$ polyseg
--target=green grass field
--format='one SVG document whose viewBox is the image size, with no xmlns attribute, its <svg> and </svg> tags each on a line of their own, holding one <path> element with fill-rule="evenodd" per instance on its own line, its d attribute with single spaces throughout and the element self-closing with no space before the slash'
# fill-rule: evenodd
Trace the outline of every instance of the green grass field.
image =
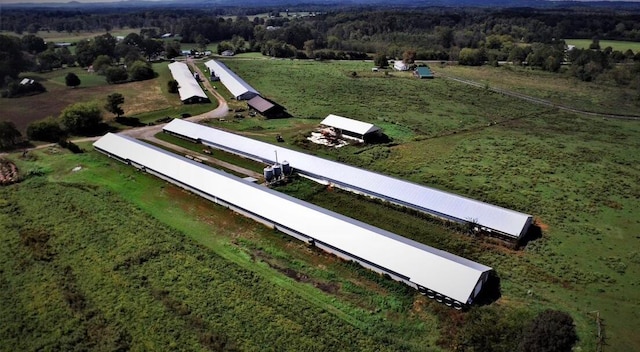
<svg viewBox="0 0 640 352">
<path fill-rule="evenodd" d="M 35 35 L 45 40 L 45 42 L 64 42 L 75 43 L 79 41 L 94 38 L 94 37 L 106 34 L 107 32 L 103 31 L 90 31 L 72 32 L 40 31 L 34 34 Z M 108 32 L 115 37 L 120 36 L 125 36 L 131 33 L 140 33 L 140 29 L 122 29 Z M 20 35 L 13 32 L 5 31 L 1 31 L 0 34 L 20 37 L 28 33 L 24 33 Z"/>
<path fill-rule="evenodd" d="M 623 41 L 607 40 L 600 40 L 599 43 L 601 48 L 611 47 L 613 50 L 617 50 L 623 52 L 630 49 L 636 54 L 640 49 L 640 42 Z M 588 48 L 593 41 L 592 39 L 565 39 L 565 43 L 568 45 L 573 45 L 580 49 L 584 49 Z"/>
<path fill-rule="evenodd" d="M 502 296 L 496 303 L 459 314 L 368 272 L 309 249 L 302 244 L 95 153 L 72 155 L 45 151 L 37 153 L 37 160 L 17 160 L 24 174 L 46 174 L 0 190 L 3 214 L 19 214 L 17 221 L 52 230 L 51 238 L 67 234 L 63 219 L 80 228 L 91 210 L 78 215 L 79 204 L 93 204 L 96 198 L 110 204 L 90 209 L 126 209 L 126 220 L 137 222 L 148 213 L 154 218 L 143 222 L 162 235 L 156 239 L 171 246 L 177 236 L 182 247 L 170 253 L 182 259 L 177 265 L 169 255 L 160 254 L 117 275 L 82 261 L 80 246 L 101 245 L 65 237 L 62 243 L 75 243 L 75 247 L 56 247 L 54 264 L 67 254 L 77 280 L 91 280 L 91 273 L 102 275 L 99 287 L 88 281 L 76 285 L 92 295 L 88 302 L 107 302 L 111 287 L 137 287 L 134 295 L 147 297 L 164 308 L 163 315 L 138 316 L 138 310 L 123 307 L 129 321 L 173 320 L 178 314 L 185 325 L 184 338 L 197 344 L 202 331 L 212 326 L 218 340 L 241 344 L 241 349 L 256 349 L 253 344 L 273 338 L 270 332 L 295 331 L 268 345 L 305 349 L 305 335 L 321 336 L 321 350 L 343 345 L 348 350 L 388 349 L 393 350 L 418 350 L 459 349 L 470 327 L 483 326 L 490 330 L 516 329 L 537 312 L 547 308 L 564 310 L 573 316 L 580 337 L 579 350 L 596 351 L 595 312 L 599 312 L 605 327 L 607 349 L 614 351 L 639 350 L 640 293 L 637 289 L 640 266 L 638 247 L 640 228 L 640 168 L 640 122 L 589 118 L 528 104 L 487 91 L 439 79 L 422 81 L 405 74 L 370 73 L 370 62 L 306 62 L 291 60 L 231 60 L 224 62 L 266 96 L 287 107 L 295 118 L 280 120 L 249 118 L 211 123 L 273 144 L 276 133 L 285 136 L 285 145 L 534 215 L 544 234 L 519 252 L 464 236 L 433 221 L 410 215 L 393 207 L 299 180 L 279 190 L 400 234 L 494 267 L 501 280 Z M 303 136 L 330 112 L 379 124 L 395 143 L 369 146 L 349 146 L 336 150 L 305 144 Z M 255 298 L 233 284 L 238 278 L 220 269 L 195 267 L 211 256 L 217 256 L 261 286 L 296 299 L 290 304 L 272 296 Z M 20 245 L 18 233 L 24 225 L 8 225 L 5 254 L 6 280 L 24 280 L 15 270 L 20 253 L 43 247 Z M 142 251 L 146 247 L 128 222 L 115 226 L 108 213 L 99 219 L 90 216 L 92 228 L 107 229 L 112 242 L 123 236 L 133 238 L 128 250 Z M 39 288 L 18 290 L 22 297 L 42 297 L 43 287 L 54 287 L 66 279 L 55 271 L 29 273 L 25 281 L 2 282 L 3 287 L 18 287 L 34 280 Z M 127 340 L 127 333 L 113 335 L 110 331 L 128 331 L 135 346 L 166 346 L 165 336 L 142 336 L 128 324 L 107 319 L 109 341 Z M 270 307 L 273 324 L 253 338 L 249 327 L 264 321 L 246 317 L 246 308 L 254 305 Z M 181 277 L 181 265 L 215 277 L 211 297 L 202 292 L 201 277 Z M 16 317 L 37 311 L 55 315 L 40 305 L 6 309 L 12 328 L 0 332 L 12 336 Z M 305 327 L 326 324 L 348 327 L 342 337 L 308 332 Z M 62 194 L 58 187 L 68 187 L 73 193 L 54 208 L 49 194 Z M 231 299 L 241 307 L 227 315 L 219 311 Z M 307 312 L 321 312 L 322 323 L 309 322 Z M 55 331 L 27 341 L 54 341 Z M 194 328 L 192 311 L 207 318 Z M 36 209 L 61 209 L 61 214 L 40 214 Z M 90 322 L 70 326 L 70 331 L 91 327 Z M 44 318 L 23 323 L 31 327 L 46 323 Z M 166 285 L 168 293 L 154 294 L 153 289 Z M 537 78 L 521 73 L 523 85 Z M 190 241 L 195 241 L 202 252 L 192 252 Z M 300 319 L 279 315 L 282 308 Z M 69 309 L 62 300 L 53 310 Z M 235 313 L 245 328 L 230 320 Z M 69 171 L 78 164 L 85 168 L 78 173 Z M 146 276 L 149 287 L 134 280 Z M 101 266 L 109 268 L 116 264 L 105 259 Z M 513 352 L 513 344 L 499 349 Z M 36 348 L 18 344 L 16 349 Z M 488 322 L 477 317 L 494 316 Z M 140 258 L 120 253 L 121 258 Z M 276 310 L 267 303 L 281 304 Z M 221 291 L 230 297 L 217 298 Z"/>
<path fill-rule="evenodd" d="M 220 127 L 236 130 L 246 135 L 273 142 L 271 136 L 282 131 L 288 142 L 328 157 L 458 193 L 535 215 L 544 230 L 544 238 L 531 243 L 520 253 L 486 250 L 459 240 L 443 241 L 424 235 L 417 239 L 463 255 L 477 256 L 481 262 L 495 267 L 503 280 L 503 304 L 534 309 L 549 306 L 570 312 L 577 321 L 584 350 L 595 350 L 593 311 L 599 311 L 606 320 L 608 343 L 614 351 L 639 349 L 640 343 L 628 325 L 637 319 L 639 297 L 634 279 L 640 272 L 637 250 L 640 189 L 632 180 L 640 178 L 638 167 L 640 125 L 634 121 L 621 121 L 581 117 L 508 99 L 481 89 L 466 87 L 442 80 L 420 81 L 394 73 L 392 77 L 381 77 L 369 72 L 367 63 L 317 63 L 282 60 L 226 60 L 227 64 L 266 96 L 284 105 L 299 118 L 282 121 L 247 119 L 232 124 L 213 123 Z M 306 130 L 293 127 L 301 121 L 307 121 L 307 133 L 318 120 L 299 117 L 323 117 L 329 113 L 335 113 L 379 124 L 399 145 L 342 148 L 336 151 L 307 145 L 294 137 Z M 363 220 L 396 230 L 398 216 L 383 217 L 377 209 L 370 215 L 345 205 L 338 205 L 335 210 L 355 216 L 366 216 Z M 310 200 L 331 208 L 334 204 L 351 204 L 312 191 Z M 520 80 L 526 85 L 537 78 L 520 73 Z M 486 122 L 495 119 L 499 124 L 487 127 Z M 402 234 L 410 237 L 418 232 L 408 231 Z M 350 78 L 353 71 L 357 72 L 358 78 Z M 396 123 L 388 124 L 381 115 Z M 550 84 L 547 88 L 550 95 L 554 86 Z"/>
<path fill-rule="evenodd" d="M 504 89 L 548 100 L 554 103 L 582 110 L 603 113 L 627 115 L 640 115 L 640 102 L 637 91 L 631 88 L 623 88 L 600 82 L 582 82 L 572 77 L 565 75 L 513 66 L 489 67 L 491 66 L 474 67 L 455 65 L 448 65 L 442 67 L 434 66 L 435 71 L 442 74 L 471 80 L 486 84 L 490 87 Z"/>
<path fill-rule="evenodd" d="M 7 345 L 20 350 L 40 349 L 117 348 L 125 345 L 135 350 L 179 348 L 189 350 L 264 350 L 266 346 L 275 350 L 413 350 L 436 349 L 436 321 L 424 311 L 435 304 L 410 289 L 320 252 L 310 251 L 305 245 L 242 217 L 232 215 L 226 210 L 94 152 L 81 155 L 68 155 L 55 148 L 32 153 L 29 160 L 17 160 L 21 168 L 33 175 L 20 184 L 0 189 L 0 231 L 4 243 L 0 264 L 3 271 L 1 301 L 3 325 L 0 335 Z M 82 164 L 82 170 L 71 174 L 69 169 Z M 25 325 L 38 329 L 16 333 Z M 36 312 L 40 312 L 38 318 L 29 318 Z"/>
</svg>

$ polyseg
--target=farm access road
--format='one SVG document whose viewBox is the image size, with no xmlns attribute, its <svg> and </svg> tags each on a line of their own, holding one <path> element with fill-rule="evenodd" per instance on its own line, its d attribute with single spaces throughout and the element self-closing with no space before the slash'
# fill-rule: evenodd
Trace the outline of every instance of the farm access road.
<svg viewBox="0 0 640 352">
<path fill-rule="evenodd" d="M 154 136 L 161 131 L 166 124 L 157 124 L 148 126 L 133 128 L 119 132 L 119 134 L 126 135 L 134 138 L 146 140 L 178 151 L 187 154 L 193 154 L 193 151 L 183 148 L 177 146 L 159 139 Z M 226 101 L 212 86 L 208 80 L 203 79 L 203 83 L 206 89 L 216 98 L 218 105 L 217 109 L 198 115 L 189 117 L 184 119 L 193 122 L 197 122 L 208 119 L 223 118 L 228 114 L 228 105 Z M 211 159 L 204 157 L 198 157 L 208 162 L 229 169 L 238 173 L 257 178 L 263 176 L 253 171 L 243 168 L 215 159 Z M 75 143 L 96 141 L 103 136 L 95 136 L 91 137 L 85 137 L 72 140 Z M 187 60 L 187 64 L 202 77 L 206 77 L 192 60 Z M 47 148 L 56 144 L 52 143 L 35 147 L 27 150 L 40 149 Z M 0 153 L 1 157 L 9 153 Z"/>
<path fill-rule="evenodd" d="M 582 110 L 559 104 L 554 103 L 548 100 L 543 99 L 504 89 L 488 87 L 486 84 L 466 79 L 455 77 L 440 73 L 435 75 L 446 79 L 476 87 L 486 89 L 490 91 L 524 100 L 536 104 L 557 108 L 557 109 L 580 114 L 598 117 L 618 119 L 635 120 L 640 120 L 640 116 L 636 115 L 624 115 L 600 113 Z"/>
</svg>

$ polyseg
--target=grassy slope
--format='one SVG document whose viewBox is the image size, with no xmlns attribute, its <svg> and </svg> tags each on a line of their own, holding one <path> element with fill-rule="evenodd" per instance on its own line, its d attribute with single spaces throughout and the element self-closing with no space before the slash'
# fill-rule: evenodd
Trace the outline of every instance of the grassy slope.
<svg viewBox="0 0 640 352">
<path fill-rule="evenodd" d="M 636 276 L 640 275 L 637 247 L 640 190 L 634 180 L 640 179 L 640 144 L 640 125 L 636 122 L 583 118 L 540 108 L 518 101 L 513 101 L 479 89 L 470 89 L 440 80 L 420 81 L 415 79 L 366 77 L 367 63 L 305 63 L 285 61 L 231 61 L 227 64 L 264 94 L 283 104 L 298 116 L 316 116 L 334 112 L 380 124 L 395 140 L 405 142 L 398 146 L 350 147 L 336 151 L 314 150 L 330 157 L 460 193 L 535 215 L 546 229 L 544 238 L 531 244 L 521 253 L 512 253 L 494 249 L 477 254 L 481 261 L 496 268 L 503 279 L 504 304 L 536 310 L 547 306 L 569 311 L 577 321 L 583 348 L 593 349 L 595 325 L 591 311 L 601 311 L 607 326 L 608 343 L 614 351 L 640 349 L 640 342 L 629 325 L 638 321 L 639 301 Z M 250 120 L 224 126 L 256 133 L 259 120 Z M 269 133 L 276 132 L 283 122 L 262 121 L 262 128 Z M 396 129 L 380 117 L 394 115 L 389 121 L 402 120 L 407 129 Z M 489 127 L 484 123 L 491 117 L 506 122 Z M 458 242 L 443 244 L 455 253 L 460 253 Z M 377 225 L 395 227 L 393 219 L 386 218 Z M 520 79 L 525 85 L 536 79 L 522 75 Z M 356 69 L 361 78 L 351 79 L 348 73 Z M 421 102 L 415 102 L 416 90 L 422 94 Z M 374 223 L 380 217 L 373 215 L 367 219 Z M 471 246 L 469 254 L 478 251 Z M 333 88 L 325 93 L 325 85 Z M 456 118 L 458 124 L 447 123 Z M 436 133 L 444 136 L 431 138 Z"/>
</svg>

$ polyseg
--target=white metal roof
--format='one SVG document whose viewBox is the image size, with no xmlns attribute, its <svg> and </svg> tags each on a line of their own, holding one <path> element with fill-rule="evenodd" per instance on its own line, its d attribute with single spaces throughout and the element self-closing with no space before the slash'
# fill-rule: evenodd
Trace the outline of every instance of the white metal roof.
<svg viewBox="0 0 640 352">
<path fill-rule="evenodd" d="M 224 64 L 216 60 L 210 60 L 205 63 L 205 65 L 213 75 L 214 74 L 220 78 L 220 80 L 236 99 L 248 99 L 261 94 L 252 87 Z"/>
<path fill-rule="evenodd" d="M 183 183 L 203 192 L 307 236 L 409 278 L 413 282 L 464 303 L 468 303 L 478 282 L 484 273 L 491 270 L 491 268 L 458 256 L 424 245 L 294 198 L 176 155 L 129 137 L 109 133 L 94 143 L 95 148 L 125 160 L 131 161 Z"/>
<path fill-rule="evenodd" d="M 168 66 L 174 79 L 178 82 L 179 87 L 178 89 L 181 101 L 184 101 L 194 97 L 200 97 L 205 99 L 209 99 L 208 98 L 202 89 L 199 84 L 195 79 L 188 66 L 188 65 L 182 62 L 174 62 L 168 65 Z"/>
<path fill-rule="evenodd" d="M 165 126 L 164 130 L 191 138 L 216 147 L 232 151 L 270 163 L 275 162 L 276 152 L 279 161 L 288 161 L 293 168 L 311 176 L 315 176 L 354 190 L 385 199 L 416 209 L 459 221 L 472 221 L 483 227 L 498 231 L 516 239 L 525 234 L 532 220 L 531 216 L 526 214 L 410 182 L 303 153 L 190 122 L 176 119 Z"/>
<path fill-rule="evenodd" d="M 343 130 L 350 131 L 362 135 L 380 130 L 380 128 L 372 124 L 336 115 L 330 114 L 319 124 L 323 125 L 333 127 Z"/>
</svg>

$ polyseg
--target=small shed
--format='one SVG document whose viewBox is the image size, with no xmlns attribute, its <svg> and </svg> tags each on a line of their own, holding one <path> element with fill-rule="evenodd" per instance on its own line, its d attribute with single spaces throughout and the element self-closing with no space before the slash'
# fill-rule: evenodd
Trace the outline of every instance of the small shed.
<svg viewBox="0 0 640 352">
<path fill-rule="evenodd" d="M 340 132 L 343 137 L 354 139 L 360 142 L 364 142 L 371 139 L 371 137 L 375 137 L 381 134 L 381 129 L 373 124 L 368 123 L 348 118 L 330 114 L 319 124 L 324 126 L 331 127 L 337 131 Z"/>
<path fill-rule="evenodd" d="M 430 79 L 434 78 L 433 72 L 431 71 L 429 67 L 423 66 L 421 67 L 417 67 L 415 71 L 414 70 L 414 75 L 418 78 L 423 79 L 425 78 Z"/>
<path fill-rule="evenodd" d="M 401 60 L 398 60 L 394 62 L 394 69 L 398 71 L 405 71 L 409 70 L 409 65 L 405 63 Z"/>
<path fill-rule="evenodd" d="M 272 118 L 285 117 L 284 108 L 281 106 L 269 100 L 257 95 L 247 101 L 248 106 L 262 115 L 268 118 Z"/>
</svg>

